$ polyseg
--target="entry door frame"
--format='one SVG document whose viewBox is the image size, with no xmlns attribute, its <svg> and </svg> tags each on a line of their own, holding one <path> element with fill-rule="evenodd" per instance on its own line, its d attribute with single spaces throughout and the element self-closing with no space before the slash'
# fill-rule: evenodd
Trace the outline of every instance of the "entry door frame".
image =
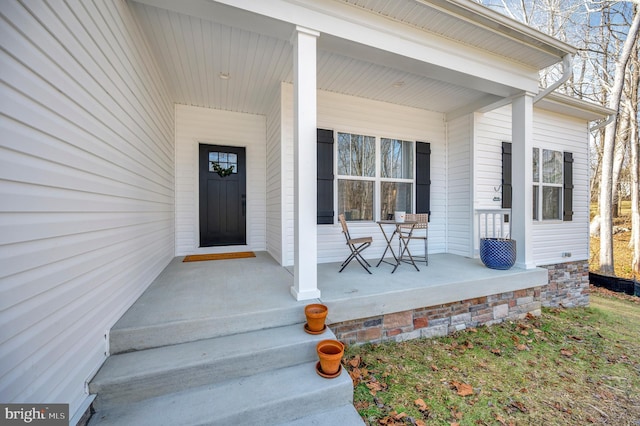
<svg viewBox="0 0 640 426">
<path fill-rule="evenodd" d="M 246 247 L 248 244 L 249 234 L 248 236 L 249 226 L 246 198 L 247 194 L 247 148 L 244 146 L 232 145 L 228 143 L 219 143 L 206 141 L 198 141 L 196 152 L 196 177 L 195 181 L 197 200 L 195 207 L 195 213 L 197 226 L 195 232 L 197 252 L 215 252 L 220 250 L 224 251 L 228 247 Z M 242 151 L 243 160 L 239 165 L 239 173 L 243 174 L 241 181 L 243 190 L 241 196 L 244 222 L 243 229 L 244 242 L 224 244 L 202 245 L 201 232 L 202 227 L 201 210 L 202 196 L 201 186 L 202 182 L 201 171 L 201 150 L 211 149 L 223 151 L 227 150 L 236 151 Z"/>
</svg>

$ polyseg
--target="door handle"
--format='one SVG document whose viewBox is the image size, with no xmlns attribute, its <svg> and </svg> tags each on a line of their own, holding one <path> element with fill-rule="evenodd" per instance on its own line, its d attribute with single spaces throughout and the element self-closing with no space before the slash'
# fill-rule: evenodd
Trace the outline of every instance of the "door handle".
<svg viewBox="0 0 640 426">
<path fill-rule="evenodd" d="M 246 216 L 246 194 L 242 194 L 241 198 L 242 212 L 242 216 Z"/>
</svg>

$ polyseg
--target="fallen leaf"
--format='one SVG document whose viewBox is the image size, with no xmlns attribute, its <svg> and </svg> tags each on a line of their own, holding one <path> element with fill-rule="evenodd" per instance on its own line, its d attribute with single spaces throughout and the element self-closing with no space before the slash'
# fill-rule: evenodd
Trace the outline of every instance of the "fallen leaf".
<svg viewBox="0 0 640 426">
<path fill-rule="evenodd" d="M 418 399 L 414 401 L 414 402 L 418 408 L 419 411 L 424 412 L 429 410 L 429 407 L 428 407 L 423 399 Z"/>
<path fill-rule="evenodd" d="M 495 414 L 496 420 L 496 421 L 500 423 L 501 425 L 506 426 L 506 422 L 504 418 L 498 414 Z"/>
<path fill-rule="evenodd" d="M 501 355 L 501 350 L 499 349 L 491 349 L 490 352 L 496 355 Z"/>
<path fill-rule="evenodd" d="M 511 402 L 510 406 L 515 408 L 522 412 L 523 413 L 527 413 L 528 411 L 528 410 L 524 404 L 518 401 L 514 401 L 512 402 Z"/>
<path fill-rule="evenodd" d="M 418 426 L 426 426 L 426 424 L 423 420 L 417 419 L 416 418 L 415 425 Z"/>
<path fill-rule="evenodd" d="M 383 390 L 383 386 L 378 382 L 370 382 L 366 384 L 367 388 L 369 388 L 371 396 L 375 396 L 378 391 L 382 391 Z"/>
<path fill-rule="evenodd" d="M 399 420 L 407 416 L 407 414 L 403 412 L 400 413 L 395 415 L 394 418 L 398 420 Z"/>
<path fill-rule="evenodd" d="M 432 371 L 438 371 L 439 369 L 436 365 L 432 364 L 431 367 Z"/>
<path fill-rule="evenodd" d="M 359 366 L 361 361 L 361 357 L 358 355 L 357 355 L 349 361 L 349 365 L 350 365 L 355 368 Z"/>
<path fill-rule="evenodd" d="M 466 384 L 455 381 L 451 383 L 453 384 L 453 385 L 456 389 L 458 395 L 463 396 L 468 396 L 473 394 L 473 389 L 471 385 Z"/>
<path fill-rule="evenodd" d="M 569 350 L 565 349 L 561 349 L 560 351 L 561 355 L 562 355 L 566 357 L 571 357 L 575 354 Z"/>
<path fill-rule="evenodd" d="M 517 350 L 522 351 L 529 350 L 528 346 L 524 344 L 520 344 L 516 346 Z"/>
<path fill-rule="evenodd" d="M 359 401 L 354 403 L 355 408 L 359 411 L 362 410 L 369 408 L 369 404 L 370 405 L 368 401 Z"/>
</svg>

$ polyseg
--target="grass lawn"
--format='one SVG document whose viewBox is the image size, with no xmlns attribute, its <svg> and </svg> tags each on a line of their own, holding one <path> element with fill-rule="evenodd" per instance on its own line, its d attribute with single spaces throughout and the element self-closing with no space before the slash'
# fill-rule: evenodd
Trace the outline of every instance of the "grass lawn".
<svg viewBox="0 0 640 426">
<path fill-rule="evenodd" d="M 570 309 L 544 309 L 541 317 L 529 317 L 521 321 L 467 330 L 442 338 L 349 347 L 345 354 L 344 363 L 355 384 L 354 404 L 368 425 L 583 425 L 587 424 L 640 425 L 640 304 L 635 299 L 604 296 L 602 289 L 591 297 L 591 307 Z"/>
</svg>

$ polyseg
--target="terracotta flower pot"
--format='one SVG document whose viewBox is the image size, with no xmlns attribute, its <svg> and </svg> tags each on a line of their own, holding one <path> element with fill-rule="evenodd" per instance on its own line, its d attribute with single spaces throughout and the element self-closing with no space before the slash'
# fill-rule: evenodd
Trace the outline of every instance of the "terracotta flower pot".
<svg viewBox="0 0 640 426">
<path fill-rule="evenodd" d="M 317 347 L 317 352 L 320 362 L 320 367 L 323 373 L 327 375 L 332 375 L 337 374 L 340 368 L 342 359 L 344 352 L 344 346 L 340 341 L 328 339 L 318 342 Z"/>
<path fill-rule="evenodd" d="M 318 333 L 323 331 L 325 327 L 325 321 L 328 311 L 327 305 L 319 304 L 312 304 L 305 306 L 305 314 L 307 322 L 307 327 L 309 331 L 314 333 Z"/>
</svg>

